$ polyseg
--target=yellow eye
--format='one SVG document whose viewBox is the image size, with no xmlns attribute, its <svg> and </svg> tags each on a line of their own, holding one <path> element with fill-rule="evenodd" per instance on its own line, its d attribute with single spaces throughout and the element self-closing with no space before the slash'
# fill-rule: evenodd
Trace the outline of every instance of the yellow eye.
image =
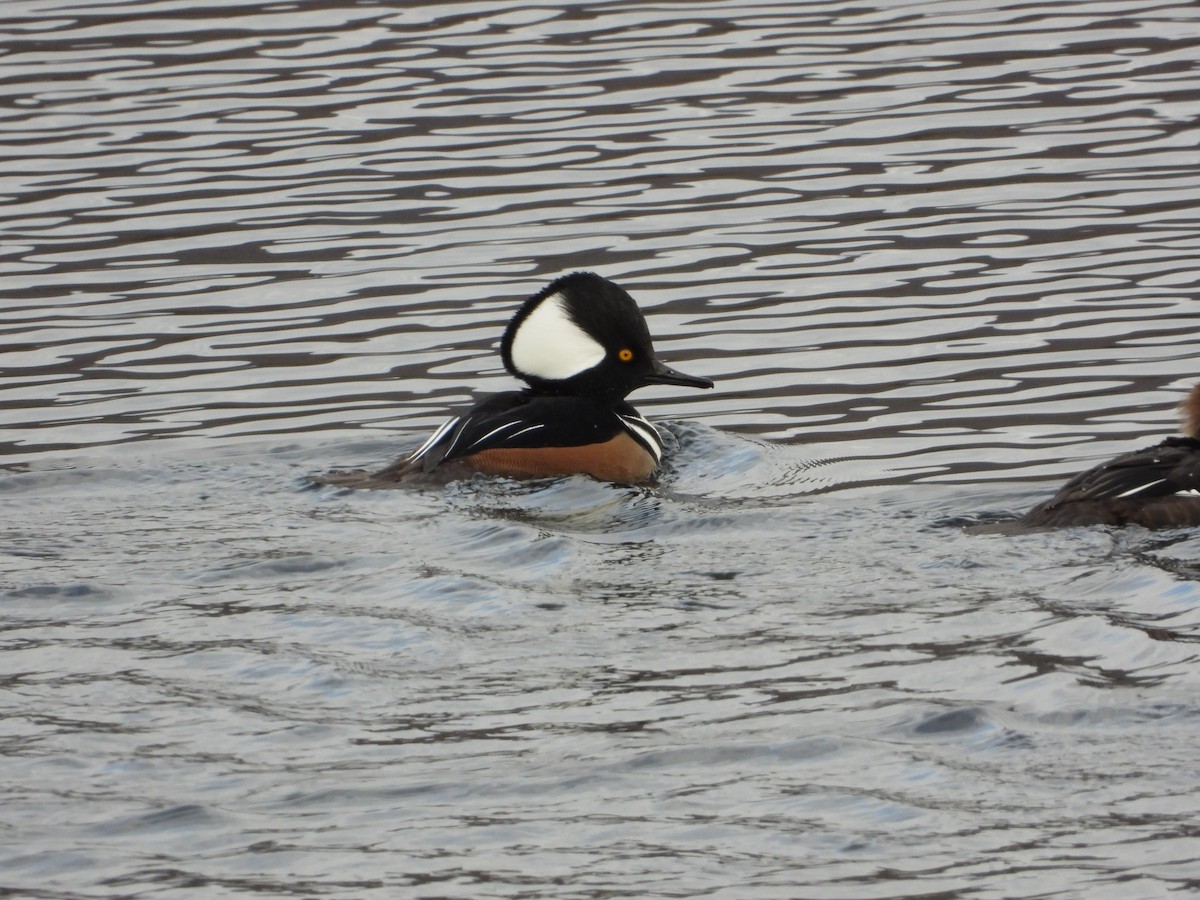
<svg viewBox="0 0 1200 900">
<path fill-rule="evenodd" d="M 619 360 L 623 362 L 629 362 L 633 359 L 634 355 L 633 351 L 628 348 L 623 348 L 619 350 L 617 355 Z"/>
</svg>

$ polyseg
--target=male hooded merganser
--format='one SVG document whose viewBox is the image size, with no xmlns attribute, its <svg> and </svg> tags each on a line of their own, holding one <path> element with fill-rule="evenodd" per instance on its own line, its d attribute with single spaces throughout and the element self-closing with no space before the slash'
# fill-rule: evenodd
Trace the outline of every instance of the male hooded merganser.
<svg viewBox="0 0 1200 900">
<path fill-rule="evenodd" d="M 1200 524 L 1200 387 L 1198 383 L 1180 405 L 1183 418 L 1183 437 L 1171 437 L 1154 446 L 1122 455 L 1072 478 L 1049 500 L 1035 507 L 1013 524 L 1017 527 L 1054 527 L 1084 525 L 1116 525 L 1137 524 L 1149 529 Z"/>
<path fill-rule="evenodd" d="M 373 476 L 373 480 L 395 480 L 452 463 L 465 470 L 522 478 L 585 473 L 603 481 L 635 483 L 647 480 L 661 464 L 664 446 L 657 430 L 623 399 L 635 389 L 656 383 L 711 389 L 712 380 L 680 373 L 656 359 L 647 325 L 634 300 L 621 287 L 591 272 L 578 272 L 558 278 L 526 301 L 511 320 L 500 343 L 506 371 L 530 385 L 522 390 L 492 395 L 441 425 L 415 452 Z"/>
</svg>

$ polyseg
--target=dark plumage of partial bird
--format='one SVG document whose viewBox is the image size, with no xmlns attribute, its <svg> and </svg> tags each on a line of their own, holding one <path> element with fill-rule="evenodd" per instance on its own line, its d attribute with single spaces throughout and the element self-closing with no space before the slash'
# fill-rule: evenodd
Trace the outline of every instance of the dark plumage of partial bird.
<svg viewBox="0 0 1200 900">
<path fill-rule="evenodd" d="M 980 531 L 1017 531 L 1022 529 L 1084 525 L 1139 525 L 1149 528 L 1200 525 L 1200 387 L 1198 383 L 1181 403 L 1184 437 L 1170 437 L 1155 445 L 1122 455 L 1073 477 L 1050 499 L 1036 506 L 1014 523 L 981 527 Z"/>
</svg>

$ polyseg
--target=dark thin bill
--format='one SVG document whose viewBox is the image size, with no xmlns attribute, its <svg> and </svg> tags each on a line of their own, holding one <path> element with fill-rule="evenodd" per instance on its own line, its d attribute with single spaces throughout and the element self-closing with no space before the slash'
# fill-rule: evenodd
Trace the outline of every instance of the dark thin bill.
<svg viewBox="0 0 1200 900">
<path fill-rule="evenodd" d="M 653 370 L 645 379 L 645 384 L 666 384 L 700 388 L 711 388 L 715 385 L 712 380 L 704 377 L 688 375 L 671 368 L 655 358 L 653 365 Z"/>
</svg>

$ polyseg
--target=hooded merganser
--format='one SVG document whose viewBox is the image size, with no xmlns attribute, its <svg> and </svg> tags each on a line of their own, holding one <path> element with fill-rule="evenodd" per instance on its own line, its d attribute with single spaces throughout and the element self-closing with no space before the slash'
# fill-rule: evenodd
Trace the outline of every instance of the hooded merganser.
<svg viewBox="0 0 1200 900">
<path fill-rule="evenodd" d="M 1137 524 L 1149 529 L 1200 524 L 1200 387 L 1198 383 L 1180 405 L 1183 419 L 1183 437 L 1171 437 L 1154 446 L 1122 455 L 1072 478 L 1051 499 L 1036 506 L 1015 523 L 1016 527 L 1054 527 L 1084 525 L 1116 525 Z"/>
<path fill-rule="evenodd" d="M 585 473 L 603 481 L 635 483 L 649 479 L 662 461 L 663 443 L 657 430 L 623 399 L 635 389 L 656 383 L 711 389 L 711 379 L 679 373 L 656 358 L 645 319 L 630 295 L 615 284 L 590 272 L 577 272 L 560 277 L 524 302 L 509 324 L 500 343 L 505 370 L 530 385 L 522 390 L 493 395 L 444 423 L 417 450 L 372 477 L 387 482 L 456 462 L 461 469 L 521 478 Z"/>
</svg>

